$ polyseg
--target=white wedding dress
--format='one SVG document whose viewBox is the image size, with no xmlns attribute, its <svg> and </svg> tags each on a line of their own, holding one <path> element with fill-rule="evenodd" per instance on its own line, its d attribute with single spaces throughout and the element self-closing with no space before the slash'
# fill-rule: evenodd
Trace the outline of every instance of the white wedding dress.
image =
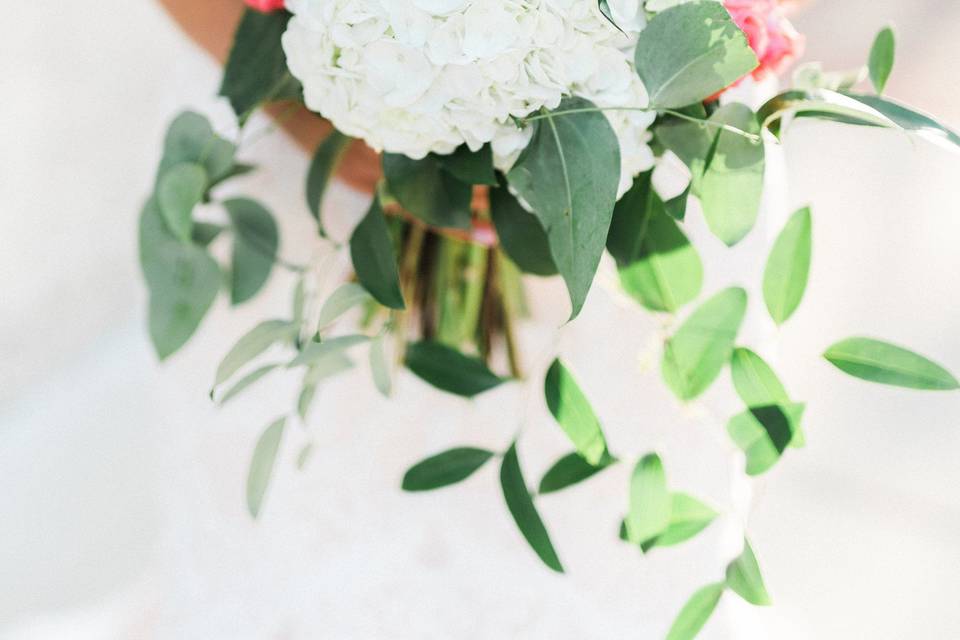
<svg viewBox="0 0 960 640">
<path fill-rule="evenodd" d="M 949 283 L 927 277 L 922 292 L 913 285 L 925 272 L 955 273 L 960 263 L 946 237 L 958 237 L 957 216 L 938 211 L 937 204 L 960 205 L 948 154 L 866 132 L 811 128 L 788 158 L 794 190 L 786 190 L 787 165 L 774 149 L 763 216 L 755 232 L 731 253 L 709 236 L 695 212 L 687 225 L 707 266 L 703 297 L 735 283 L 751 291 L 750 310 L 740 341 L 777 363 L 786 384 L 797 397 L 809 400 L 807 449 L 789 452 L 779 467 L 759 482 L 742 478 L 742 458 L 726 437 L 724 422 L 738 407 L 726 372 L 701 402 L 682 408 L 659 380 L 660 321 L 619 295 L 607 264 L 580 319 L 562 329 L 567 303 L 559 281 L 529 281 L 534 317 L 520 328 L 529 384 L 509 384 L 471 402 L 439 393 L 402 371 L 390 401 L 377 395 L 364 362 L 323 388 L 308 425 L 289 424 L 260 521 L 251 521 L 244 508 L 244 479 L 254 441 L 270 420 L 291 410 L 298 379 L 281 373 L 219 410 L 206 397 L 217 360 L 255 321 L 288 314 L 291 278 L 279 272 L 256 301 L 235 311 L 220 302 L 185 351 L 158 369 L 149 354 L 133 247 L 136 204 L 155 162 L 162 123 L 187 93 L 171 79 L 152 89 L 156 96 L 131 174 L 142 176 L 110 214 L 125 221 L 98 270 L 69 280 L 79 291 L 119 270 L 116 303 L 103 309 L 134 308 L 53 375 L 30 378 L 4 413 L 10 436 L 0 455 L 8 522 L 0 536 L 3 574 L 16 578 L 1 594 L 0 638 L 329 639 L 660 638 L 692 592 L 723 577 L 724 565 L 739 552 L 746 526 L 777 606 L 760 611 L 727 594 L 702 639 L 901 637 L 922 617 L 922 637 L 947 637 L 958 621 L 949 597 L 960 585 L 949 568 L 960 560 L 955 534 L 960 505 L 955 493 L 929 490 L 956 481 L 958 401 L 944 396 L 914 396 L 851 382 L 817 361 L 818 348 L 854 332 L 897 339 L 960 369 L 960 342 L 950 332 L 960 318 Z M 568 573 L 559 576 L 544 568 L 509 519 L 493 463 L 459 486 L 414 496 L 399 491 L 400 477 L 413 462 L 453 445 L 479 445 L 503 451 L 519 430 L 521 463 L 530 486 L 570 445 L 545 411 L 539 379 L 555 353 L 563 354 L 600 416 L 614 452 L 626 461 L 583 484 L 536 502 Z M 616 538 L 634 460 L 650 450 L 662 454 L 671 488 L 699 496 L 723 513 L 706 531 L 687 544 L 642 555 Z M 757 294 L 766 248 L 793 207 L 815 199 L 816 255 L 810 293 L 795 321 L 777 336 Z M 315 258 L 318 243 L 301 194 L 307 158 L 280 134 L 259 141 L 244 157 L 262 167 L 236 188 L 269 204 L 282 224 L 282 255 L 295 262 Z M 169 55 L 193 97 L 209 94 L 217 73 L 166 26 L 148 63 L 155 69 Z M 908 189 L 921 226 L 897 226 L 905 196 L 874 193 L 895 170 L 876 157 L 912 154 L 917 166 L 897 188 Z M 342 230 L 364 209 L 364 197 L 338 184 L 327 206 L 327 219 Z M 162 17 L 149 5 L 132 9 L 124 3 L 132 39 L 149 37 Z M 293 465 L 301 443 L 317 443 L 303 472 Z M 827 143 L 843 149 L 843 159 L 826 160 L 816 152 Z M 844 172 L 866 182 L 827 185 L 824 178 Z M 221 123 L 229 121 L 223 104 L 201 103 Z M 850 233 L 872 213 L 878 227 Z M 890 247 L 890 237 L 902 238 L 903 260 Z M 124 78 L 134 84 L 143 73 L 134 64 Z M 34 350 L 33 362 L 51 355 Z"/>
</svg>

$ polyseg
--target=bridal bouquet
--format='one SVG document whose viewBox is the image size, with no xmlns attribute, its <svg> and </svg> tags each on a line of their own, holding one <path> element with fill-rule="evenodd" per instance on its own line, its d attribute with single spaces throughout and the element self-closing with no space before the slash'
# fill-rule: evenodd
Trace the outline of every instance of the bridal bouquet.
<svg viewBox="0 0 960 640">
<path fill-rule="evenodd" d="M 317 267 L 290 264 L 279 255 L 279 230 L 270 212 L 253 198 L 219 198 L 220 185 L 254 169 L 237 158 L 237 141 L 217 133 L 200 113 L 184 112 L 169 127 L 155 184 L 140 219 L 140 258 L 150 294 L 149 332 L 160 359 L 176 353 L 194 333 L 225 284 L 232 305 L 241 305 L 259 293 L 275 267 L 299 273 L 291 313 L 263 321 L 238 340 L 216 369 L 211 397 L 223 404 L 267 375 L 298 371 L 304 383 L 288 414 L 268 426 L 253 451 L 247 482 L 248 509 L 256 517 L 264 500 L 287 422 L 307 419 L 318 387 L 362 355 L 376 389 L 389 396 L 397 368 L 404 367 L 441 391 L 469 398 L 520 380 L 536 386 L 572 448 L 532 489 L 521 468 L 517 442 L 506 442 L 500 452 L 467 447 L 436 453 L 413 465 L 401 482 L 405 491 L 431 490 L 457 483 L 496 459 L 506 505 L 526 541 L 549 569 L 564 570 L 536 504 L 538 497 L 581 482 L 617 463 L 633 465 L 619 538 L 645 553 L 688 540 L 710 525 L 717 511 L 697 498 L 669 490 L 662 461 L 654 451 L 633 456 L 609 450 L 602 427 L 570 368 L 557 358 L 542 379 L 527 380 L 514 328 L 525 316 L 524 277 L 561 277 L 569 297 L 569 322 L 577 321 L 605 252 L 611 256 L 626 296 L 650 312 L 676 319 L 661 351 L 662 380 L 681 403 L 695 401 L 728 368 L 743 411 L 728 418 L 729 437 L 743 452 L 745 474 L 762 475 L 803 442 L 803 409 L 762 356 L 737 344 L 748 293 L 738 286 L 703 296 L 703 263 L 683 227 L 688 216 L 702 216 L 713 235 L 731 247 L 752 232 L 760 211 L 767 153 L 794 119 L 811 118 L 902 131 L 960 149 L 960 137 L 927 116 L 882 95 L 893 65 L 895 42 L 890 28 L 877 35 L 864 69 L 842 74 L 811 65 L 796 70 L 793 89 L 777 94 L 771 88 L 801 53 L 803 41 L 776 0 L 247 0 L 219 92 L 231 102 L 241 131 L 253 112 L 266 102 L 289 105 L 271 111 L 279 120 L 306 107 L 335 128 L 316 149 L 305 183 L 306 204 L 316 221 L 318 240 L 349 254 L 355 275 L 326 297 L 317 296 Z M 844 373 L 873 382 L 924 390 L 956 390 L 959 383 L 948 371 L 921 355 L 879 339 L 855 336 L 827 347 L 823 356 Z M 773 243 L 760 282 L 770 324 L 788 323 L 803 299 L 811 258 L 811 210 L 794 212 Z M 349 148 L 363 144 L 380 153 L 381 176 L 368 211 L 343 244 L 329 237 L 321 214 L 325 191 Z M 756 606 L 770 603 L 752 547 L 747 541 L 720 581 L 700 589 L 682 609 L 667 638 L 693 638 L 728 590 Z M 212 243 L 231 243 L 229 264 L 219 265 L 209 250 Z M 682 176 L 683 184 L 668 194 L 658 177 L 662 171 Z M 287 354 L 283 362 L 263 362 L 266 352 Z"/>
</svg>

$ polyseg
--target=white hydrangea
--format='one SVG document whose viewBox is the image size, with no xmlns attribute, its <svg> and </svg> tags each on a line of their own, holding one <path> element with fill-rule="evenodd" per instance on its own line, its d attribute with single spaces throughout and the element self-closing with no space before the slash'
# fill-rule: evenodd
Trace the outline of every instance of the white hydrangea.
<svg viewBox="0 0 960 640">
<path fill-rule="evenodd" d="M 597 0 L 287 0 L 287 9 L 294 14 L 283 41 L 291 72 L 303 83 L 306 103 L 346 134 L 363 139 L 373 148 L 420 158 L 431 152 L 447 154 L 465 142 L 474 151 L 490 141 L 498 168 L 508 169 L 529 140 L 530 127 L 520 130 L 512 121 L 543 108 L 556 109 L 564 95 L 578 95 L 604 107 L 646 107 L 648 95 L 633 69 L 630 55 L 635 35 L 645 24 L 641 0 L 608 0 L 612 15 L 627 37 L 610 24 L 599 11 Z M 647 129 L 655 116 L 649 112 L 606 111 L 620 141 L 622 170 L 621 192 L 628 188 L 633 176 L 653 164 Z"/>
</svg>

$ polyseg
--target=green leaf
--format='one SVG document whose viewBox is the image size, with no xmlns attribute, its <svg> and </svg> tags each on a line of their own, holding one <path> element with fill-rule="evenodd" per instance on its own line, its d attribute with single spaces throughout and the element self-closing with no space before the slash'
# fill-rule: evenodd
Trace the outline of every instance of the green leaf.
<svg viewBox="0 0 960 640">
<path fill-rule="evenodd" d="M 374 198 L 370 208 L 363 220 L 357 225 L 350 239 L 350 252 L 355 271 L 360 282 L 364 287 L 378 302 L 392 309 L 404 309 L 405 305 L 400 285 L 396 254 L 384 214 L 378 199 Z"/>
<path fill-rule="evenodd" d="M 731 374 L 733 383 L 737 393 L 747 407 L 760 407 L 772 405 L 788 405 L 791 401 L 784 387 L 774 371 L 759 355 L 746 348 L 738 348 L 734 351 L 731 361 Z M 798 421 L 793 425 L 794 435 L 790 445 L 796 447 L 802 447 L 805 443 L 805 437 Z"/>
<path fill-rule="evenodd" d="M 506 381 L 491 372 L 481 360 L 463 354 L 455 349 L 438 342 L 422 341 L 407 345 L 405 364 L 414 374 L 438 389 L 460 396 L 472 397 L 498 386 Z"/>
<path fill-rule="evenodd" d="M 664 207 L 666 214 L 675 220 L 682 222 L 685 218 L 688 201 L 692 190 L 693 184 L 692 180 L 683 192 L 677 196 L 664 202 Z"/>
<path fill-rule="evenodd" d="M 499 188 L 490 190 L 491 217 L 496 230 L 501 248 L 522 272 L 545 276 L 555 275 L 558 271 L 550 252 L 549 240 L 543 227 L 537 217 L 526 210 L 504 185 Z"/>
<path fill-rule="evenodd" d="M 743 289 L 734 287 L 720 292 L 697 308 L 665 344 L 661 370 L 665 382 L 678 398 L 684 401 L 692 400 L 704 392 L 718 376 L 724 365 L 730 358 L 735 340 L 746 311 L 747 295 Z"/>
<path fill-rule="evenodd" d="M 471 229 L 471 215 L 472 187 L 454 177 L 452 173 L 446 171 L 437 156 L 430 155 L 418 161 L 399 154 L 384 153 L 382 157 L 383 172 L 390 193 L 405 210 L 429 225 L 448 228 Z"/>
<path fill-rule="evenodd" d="M 392 392 L 391 368 L 386 355 L 385 350 L 386 335 L 381 335 L 371 342 L 369 357 L 372 376 L 376 387 L 381 394 L 386 397 L 390 396 Z"/>
<path fill-rule="evenodd" d="M 242 378 L 222 395 L 216 402 L 222 406 L 267 375 L 281 366 L 279 363 L 272 363 L 258 368 Z"/>
<path fill-rule="evenodd" d="M 322 306 L 318 317 L 317 328 L 322 329 L 328 326 L 355 307 L 371 300 L 371 296 L 363 286 L 355 283 L 346 283 L 337 288 L 327 299 Z"/>
<path fill-rule="evenodd" d="M 236 146 L 215 133 L 208 119 L 197 113 L 188 111 L 180 114 L 174 119 L 167 131 L 164 143 L 164 152 L 157 174 L 158 183 L 171 168 L 183 163 L 196 163 L 203 166 L 212 185 L 224 179 L 234 169 L 234 156 L 236 152 Z"/>
<path fill-rule="evenodd" d="M 290 85 L 296 85 L 287 68 L 286 57 L 281 44 L 281 39 L 291 15 L 283 11 L 263 13 L 247 8 L 235 33 L 233 46 L 226 64 L 219 94 L 228 98 L 236 115 L 243 122 L 260 103 L 290 93 Z"/>
<path fill-rule="evenodd" d="M 329 356 L 335 353 L 341 353 L 357 345 L 368 342 L 370 338 L 364 335 L 349 335 L 329 338 L 319 342 L 310 342 L 287 366 L 291 368 L 301 366 L 317 366 Z"/>
<path fill-rule="evenodd" d="M 444 169 L 460 181 L 468 185 L 480 185 L 497 186 L 497 179 L 494 171 L 492 147 L 488 142 L 477 151 L 471 151 L 467 145 L 461 145 L 450 155 L 434 155 Z"/>
<path fill-rule="evenodd" d="M 748 408 L 761 407 L 772 405 L 789 405 L 791 401 L 788 394 L 773 369 L 757 354 L 747 348 L 736 348 L 731 359 L 731 374 L 733 384 L 738 395 Z M 805 443 L 805 438 L 798 418 L 793 425 L 794 433 L 790 445 L 794 447 L 802 447 Z"/>
<path fill-rule="evenodd" d="M 877 35 L 873 43 L 869 56 L 868 67 L 870 79 L 877 93 L 882 94 L 893 68 L 895 57 L 895 36 L 891 27 L 884 27 Z"/>
<path fill-rule="evenodd" d="M 257 518 L 262 508 L 264 498 L 270 482 L 281 442 L 287 418 L 280 418 L 267 427 L 259 439 L 255 447 L 249 469 L 246 488 L 247 504 L 249 512 L 253 518 Z"/>
<path fill-rule="evenodd" d="M 751 604 L 758 606 L 768 606 L 772 604 L 765 587 L 755 555 L 748 541 L 744 540 L 743 552 L 726 567 L 726 585 L 745 600 Z"/>
<path fill-rule="evenodd" d="M 515 441 L 504 456 L 501 464 L 500 475 L 501 486 L 506 503 L 513 518 L 524 537 L 543 562 L 551 569 L 560 573 L 564 572 L 563 568 L 541 518 L 537 511 L 525 482 L 519 462 Z"/>
<path fill-rule="evenodd" d="M 653 170 L 638 174 L 631 187 L 615 205 L 605 246 L 620 268 L 629 265 L 640 259 L 649 221 L 653 214 L 662 209 L 662 202 L 652 186 Z"/>
<path fill-rule="evenodd" d="M 620 174 L 619 145 L 615 133 L 604 115 L 596 110 L 561 115 L 545 114 L 546 118 L 536 122 L 532 139 L 508 174 L 509 183 L 531 207 L 546 231 L 553 259 L 567 286 L 572 304 L 571 319 L 578 315 L 584 303 L 603 252 L 615 204 Z M 593 104 L 580 98 L 567 98 L 559 105 L 558 112 L 595 108 Z"/>
<path fill-rule="evenodd" d="M 702 101 L 734 83 L 757 67 L 759 62 L 750 47 L 746 37 L 720 3 L 707 0 L 686 3 L 666 10 L 654 16 L 638 37 L 635 56 L 636 69 L 650 97 L 650 104 L 658 109 L 679 108 Z"/>
<path fill-rule="evenodd" d="M 235 198 L 222 202 L 230 218 L 235 234 L 231 266 L 231 302 L 235 305 L 248 301 L 258 293 L 267 282 L 276 260 L 279 243 L 279 233 L 277 225 L 269 211 L 256 201 L 244 198 Z"/>
<path fill-rule="evenodd" d="M 149 306 L 149 326 L 151 339 L 159 358 L 164 359 L 180 349 L 194 333 L 215 299 L 221 284 L 221 274 L 218 265 L 202 247 L 180 242 L 167 230 L 155 199 L 151 198 L 146 204 L 141 215 L 139 230 L 139 247 L 141 267 L 150 293 Z"/>
<path fill-rule="evenodd" d="M 551 413 L 569 438 L 581 456 L 590 464 L 596 466 L 609 456 L 607 444 L 599 421 L 572 375 L 559 359 L 555 359 L 545 376 L 544 391 L 547 405 Z"/>
<path fill-rule="evenodd" d="M 960 384 L 950 372 L 926 358 L 901 347 L 882 341 L 861 337 L 852 337 L 834 344 L 825 352 L 824 357 L 835 366 L 848 374 L 871 382 L 922 390 L 952 390 L 960 388 Z"/>
<path fill-rule="evenodd" d="M 765 164 L 765 150 L 763 144 L 721 128 L 717 133 L 713 148 L 707 160 L 703 176 L 699 183 L 699 194 L 704 216 L 712 232 L 728 246 L 736 245 L 753 227 L 760 210 Z M 760 127 L 755 115 L 748 107 L 739 103 L 730 103 L 717 110 L 710 118 L 711 122 L 729 125 L 751 134 L 759 134 Z"/>
<path fill-rule="evenodd" d="M 300 395 L 298 399 L 297 410 L 301 420 L 306 421 L 320 383 L 324 380 L 353 368 L 353 363 L 343 350 L 330 350 L 315 360 L 305 373 Z"/>
<path fill-rule="evenodd" d="M 334 129 L 317 147 L 308 170 L 306 186 L 306 194 L 307 204 L 312 215 L 318 223 L 318 228 L 321 235 L 326 235 L 321 215 L 323 196 L 345 153 L 353 140 L 349 137 Z"/>
<path fill-rule="evenodd" d="M 312 455 L 314 448 L 313 443 L 308 443 L 303 446 L 297 456 L 296 463 L 296 467 L 300 472 L 305 468 Z"/>
<path fill-rule="evenodd" d="M 773 320 L 780 325 L 790 318 L 800 304 L 807 285 L 811 261 L 812 239 L 812 222 L 810 208 L 803 208 L 794 213 L 777 238 L 767 262 L 764 274 L 763 289 L 765 304 Z"/>
<path fill-rule="evenodd" d="M 194 163 L 181 163 L 170 168 L 160 179 L 157 189 L 157 201 L 167 227 L 173 235 L 185 242 L 191 242 L 193 221 L 193 209 L 202 201 L 207 185 L 207 174 L 203 167 Z"/>
<path fill-rule="evenodd" d="M 221 362 L 217 369 L 214 386 L 220 385 L 232 376 L 245 365 L 275 344 L 292 340 L 296 336 L 297 328 L 291 322 L 284 320 L 269 320 L 260 323 L 238 340 Z"/>
<path fill-rule="evenodd" d="M 928 115 L 907 106 L 879 96 L 852 94 L 845 96 L 858 101 L 867 108 L 875 111 L 898 127 L 916 134 L 930 141 L 947 147 L 953 151 L 957 151 L 956 147 L 960 147 L 960 135 L 951 130 Z"/>
<path fill-rule="evenodd" d="M 751 476 L 757 476 L 767 471 L 775 465 L 788 445 L 794 440 L 803 415 L 805 405 L 797 403 L 786 403 L 778 405 L 755 406 L 742 413 L 735 416 L 728 422 L 727 429 L 732 440 L 746 454 L 746 473 Z"/>
<path fill-rule="evenodd" d="M 641 543 L 641 548 L 645 552 L 654 547 L 663 547 L 674 546 L 693 538 L 711 524 L 718 515 L 716 511 L 696 498 L 683 493 L 672 493 L 669 523 L 662 533 Z"/>
<path fill-rule="evenodd" d="M 691 173 L 690 192 L 695 195 L 699 194 L 700 181 L 706 168 L 706 163 L 716 139 L 716 130 L 708 127 L 708 125 L 674 117 L 659 117 L 654 130 L 657 140 L 665 147 L 672 152 L 687 166 Z"/>
<path fill-rule="evenodd" d="M 595 475 L 615 462 L 612 457 L 604 459 L 597 465 L 590 465 L 579 453 L 573 452 L 561 458 L 545 473 L 540 482 L 538 493 L 542 495 L 559 491 L 581 482 Z"/>
<path fill-rule="evenodd" d="M 648 454 L 639 460 L 632 474 L 630 489 L 630 506 L 626 521 L 627 540 L 638 545 L 662 534 L 669 524 L 671 513 L 671 497 L 668 491 L 666 477 L 661 460 L 657 454 Z"/>
<path fill-rule="evenodd" d="M 612 13 L 607 0 L 598 0 L 598 6 L 601 13 L 607 21 L 619 31 L 626 35 L 620 27 L 616 23 L 612 15 Z"/>
<path fill-rule="evenodd" d="M 861 96 L 852 96 L 825 89 L 817 90 L 793 90 L 782 93 L 768 100 L 758 111 L 758 118 L 763 129 L 768 129 L 779 137 L 782 136 L 782 123 L 785 117 L 800 118 L 813 118 L 849 124 L 887 128 L 898 127 L 891 119 L 866 103 Z"/>
<path fill-rule="evenodd" d="M 625 291 L 646 308 L 656 311 L 674 312 L 697 297 L 702 287 L 703 273 L 702 263 L 695 249 L 674 221 L 665 212 L 664 204 L 649 185 L 649 172 L 638 177 L 631 189 L 617 205 L 608 243 L 618 260 L 620 281 Z M 637 205 L 636 189 L 644 189 L 645 182 L 647 193 Z M 630 237 L 632 246 L 628 246 L 627 241 Z M 613 239 L 616 234 L 620 240 Z"/>
<path fill-rule="evenodd" d="M 666 640 L 693 640 L 702 629 L 713 613 L 725 589 L 725 583 L 715 583 L 702 588 L 695 593 L 683 607 L 667 634 Z"/>
<path fill-rule="evenodd" d="M 427 491 L 455 484 L 466 479 L 493 457 L 493 452 L 477 448 L 454 448 L 428 458 L 416 464 L 405 473 L 402 483 L 402 489 L 409 492 Z"/>
<path fill-rule="evenodd" d="M 194 222 L 191 234 L 191 242 L 201 247 L 208 247 L 226 228 L 220 225 L 203 222 Z"/>
</svg>

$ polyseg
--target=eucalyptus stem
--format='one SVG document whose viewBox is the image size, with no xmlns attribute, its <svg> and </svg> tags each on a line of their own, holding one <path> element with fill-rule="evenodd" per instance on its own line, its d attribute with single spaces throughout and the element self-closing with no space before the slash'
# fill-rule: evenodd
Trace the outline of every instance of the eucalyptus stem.
<svg viewBox="0 0 960 640">
<path fill-rule="evenodd" d="M 555 116 L 571 115 L 581 113 L 589 113 L 609 111 L 628 111 L 649 113 L 654 112 L 668 115 L 704 126 L 714 127 L 745 138 L 754 143 L 761 143 L 762 136 L 748 132 L 728 124 L 694 117 L 672 109 L 658 109 L 651 107 L 593 107 L 589 108 L 580 108 L 542 113 L 520 119 L 521 124 L 551 118 Z"/>
</svg>

